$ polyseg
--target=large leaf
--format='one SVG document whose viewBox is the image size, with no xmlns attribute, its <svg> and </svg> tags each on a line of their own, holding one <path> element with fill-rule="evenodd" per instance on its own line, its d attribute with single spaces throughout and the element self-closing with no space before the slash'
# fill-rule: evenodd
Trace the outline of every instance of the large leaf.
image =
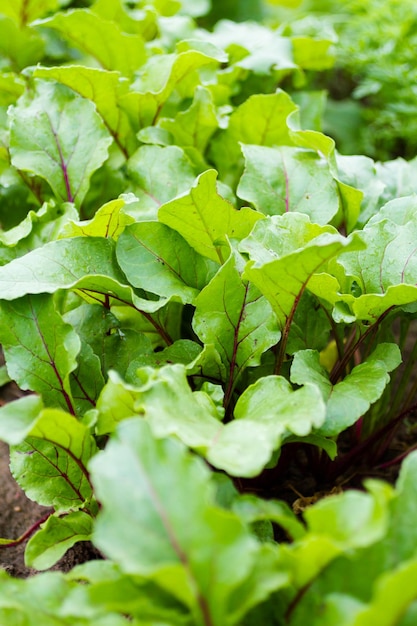
<svg viewBox="0 0 417 626">
<path fill-rule="evenodd" d="M 260 293 L 258 289 L 242 278 L 245 263 L 239 253 L 233 251 L 229 258 L 216 275 L 195 300 L 196 309 L 193 321 L 193 328 L 200 339 L 206 344 L 213 344 L 219 352 L 228 374 L 225 404 L 229 402 L 236 383 L 244 369 L 249 366 L 258 365 L 262 354 L 272 346 L 278 343 L 281 335 L 269 303 Z"/>
<path fill-rule="evenodd" d="M 127 91 L 127 81 L 121 78 L 119 72 L 77 65 L 71 66 L 37 67 L 32 74 L 38 78 L 53 79 L 75 91 L 85 98 L 92 101 L 96 106 L 97 110 L 115 142 L 126 156 L 131 155 L 137 147 L 137 143 L 131 121 L 119 105 L 120 96 Z"/>
<path fill-rule="evenodd" d="M 88 190 L 91 176 L 106 160 L 111 139 L 106 130 L 92 103 L 76 95 L 65 87 L 56 84 L 37 82 L 35 96 L 27 92 L 10 112 L 10 149 L 12 164 L 19 169 L 40 176 L 46 180 L 59 200 L 73 202 L 79 206 Z"/>
<path fill-rule="evenodd" d="M 298 108 L 284 90 L 279 90 L 274 94 L 256 94 L 252 95 L 232 112 L 230 116 L 227 129 L 215 138 L 212 147 L 212 152 L 217 166 L 222 174 L 228 173 L 241 158 L 240 143 L 262 146 L 292 145 L 287 122 L 288 116 Z"/>
<path fill-rule="evenodd" d="M 213 170 L 208 170 L 199 176 L 195 185 L 190 192 L 163 205 L 158 212 L 158 217 L 161 222 L 178 231 L 191 246 L 197 250 L 200 254 L 220 263 L 228 256 L 229 248 L 226 237 L 240 239 L 248 235 L 253 225 L 263 216 L 247 207 L 238 211 L 227 201 L 218 194 L 216 187 L 217 173 Z"/>
<path fill-rule="evenodd" d="M 337 184 L 332 175 L 325 159 L 312 151 L 286 146 L 273 148 L 253 145 L 243 145 L 242 149 L 245 157 L 245 170 L 238 187 L 237 193 L 243 199 L 250 202 L 259 210 L 268 215 L 277 215 L 292 211 L 308 214 L 311 220 L 320 224 L 326 224 L 338 213 L 340 201 Z"/>
<path fill-rule="evenodd" d="M 150 577 L 188 606 L 196 624 L 235 624 L 237 619 L 231 620 L 227 612 L 230 596 L 250 573 L 256 562 L 257 545 L 235 515 L 214 505 L 214 491 L 209 472 L 203 463 L 189 453 L 177 442 L 170 440 L 154 440 L 146 423 L 139 419 L 127 420 L 119 426 L 117 437 L 112 440 L 104 452 L 98 455 L 91 464 L 92 476 L 103 509 L 99 516 L 95 531 L 95 541 L 103 552 L 115 560 L 125 572 Z M 273 586 L 278 587 L 286 583 L 286 575 L 277 577 Z M 260 584 L 254 575 L 253 589 Z"/>
<path fill-rule="evenodd" d="M 152 312 L 158 310 L 167 300 L 153 301 L 136 296 L 116 262 L 115 255 L 115 243 L 110 239 L 102 237 L 76 237 L 69 239 L 63 239 L 49 243 L 19 258 L 0 268 L 0 283 L 2 298 L 6 300 L 13 300 L 27 294 L 53 293 L 60 289 L 77 289 L 90 297 L 92 301 L 105 303 L 110 297 L 120 303 L 130 304 L 134 302 L 138 310 Z"/>
<path fill-rule="evenodd" d="M 79 338 L 70 325 L 66 324 L 55 308 L 53 298 L 48 295 L 24 296 L 12 302 L 0 301 L 0 339 L 5 353 L 9 375 L 17 382 L 22 389 L 36 391 L 42 394 L 47 404 L 64 408 L 73 413 L 75 412 L 69 381 L 70 374 L 76 367 L 76 358 L 81 346 Z"/>
<path fill-rule="evenodd" d="M 127 227 L 119 239 L 116 251 L 119 264 L 132 285 L 164 297 L 179 296 L 184 303 L 192 302 L 216 271 L 218 266 L 206 258 L 200 255 L 174 230 L 158 222 L 140 222 Z"/>
<path fill-rule="evenodd" d="M 242 276 L 254 283 L 271 304 L 283 333 L 283 337 L 277 362 L 276 373 L 278 373 L 284 359 L 288 337 L 297 306 L 305 290 L 309 289 L 315 294 L 332 303 L 338 300 L 339 282 L 327 272 L 329 261 L 344 250 L 361 248 L 361 242 L 354 237 L 344 238 L 333 227 L 311 224 L 307 216 L 296 213 L 287 213 L 282 216 L 276 216 L 258 223 L 251 234 L 240 245 L 241 250 L 249 253 L 250 259 Z"/>
<path fill-rule="evenodd" d="M 73 46 L 83 51 L 94 58 L 105 70 L 117 70 L 127 77 L 132 77 L 134 73 L 145 61 L 145 48 L 143 38 L 137 34 L 129 34 L 122 32 L 119 26 L 114 22 L 105 20 L 97 14 L 87 9 L 81 9 L 57 13 L 51 17 L 37 22 L 37 24 L 56 30 L 63 38 L 68 40 Z"/>
</svg>

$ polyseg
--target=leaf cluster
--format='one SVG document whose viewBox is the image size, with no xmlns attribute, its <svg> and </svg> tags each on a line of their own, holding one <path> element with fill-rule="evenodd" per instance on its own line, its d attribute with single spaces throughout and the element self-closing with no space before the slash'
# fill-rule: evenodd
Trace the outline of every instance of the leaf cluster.
<svg viewBox="0 0 417 626">
<path fill-rule="evenodd" d="M 1 55 L 0 142 L 0 339 L 6 362 L 2 383 L 13 379 L 26 394 L 0 409 L 0 439 L 10 445 L 12 475 L 30 498 L 53 510 L 26 543 L 26 564 L 47 571 L 74 543 L 91 540 L 106 558 L 79 566 L 67 575 L 44 573 L 22 582 L 1 575 L 0 618 L 10 624 L 188 625 L 319 624 L 354 626 L 369 623 L 412 625 L 416 593 L 412 582 L 416 566 L 414 530 L 409 528 L 415 499 L 416 455 L 409 455 L 395 488 L 368 479 L 365 491 L 350 491 L 315 503 L 300 517 L 278 497 L 297 463 L 321 485 L 341 479 L 361 462 L 366 469 L 381 463 L 396 427 L 415 409 L 412 375 L 417 349 L 404 350 L 415 316 L 417 211 L 411 190 L 415 163 L 398 160 L 378 165 L 365 156 L 338 156 L 334 141 L 319 130 L 320 94 L 307 91 L 309 72 L 326 70 L 333 64 L 332 37 L 317 38 L 260 23 L 220 21 L 210 28 L 198 19 L 210 10 L 208 1 L 166 0 L 129 3 L 118 0 L 98 0 L 83 7 L 56 0 L 4 1 L 0 24 L 18 34 Z M 27 538 L 0 539 L 3 550 Z"/>
</svg>

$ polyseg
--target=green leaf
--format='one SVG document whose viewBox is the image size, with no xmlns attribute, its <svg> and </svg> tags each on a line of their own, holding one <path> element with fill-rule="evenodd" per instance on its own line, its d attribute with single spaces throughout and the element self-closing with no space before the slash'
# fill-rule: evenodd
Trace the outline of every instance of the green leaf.
<svg viewBox="0 0 417 626">
<path fill-rule="evenodd" d="M 14 478 L 25 491 L 28 497 L 45 506 L 52 506 L 59 512 L 91 507 L 93 493 L 87 468 L 87 463 L 97 450 L 96 444 L 87 427 L 80 423 L 71 415 L 58 409 L 43 409 L 25 441 L 13 447 L 11 451 L 11 468 Z"/>
<path fill-rule="evenodd" d="M 25 26 L 34 20 L 50 12 L 58 9 L 58 0 L 5 0 L 2 3 L 1 10 L 2 14 L 9 16 L 21 27 Z"/>
<path fill-rule="evenodd" d="M 34 96 L 28 93 L 21 98 L 16 106 L 10 110 L 10 150 L 12 163 L 16 168 L 44 178 L 50 185 L 55 195 L 59 200 L 73 202 L 79 206 L 88 190 L 91 175 L 106 161 L 111 140 L 92 103 L 76 95 L 65 87 L 49 83 L 37 82 Z"/>
<path fill-rule="evenodd" d="M 126 626 L 130 623 L 123 617 L 115 613 L 106 611 L 101 604 L 89 603 L 86 611 L 86 604 L 77 602 L 78 591 L 76 583 L 65 580 L 62 574 L 57 572 L 41 574 L 37 576 L 33 576 L 26 580 L 21 580 L 10 577 L 2 570 L 0 576 L 2 590 L 0 596 L 0 620 L 5 624 L 36 626 L 40 624 L 44 626 L 94 626 Z"/>
<path fill-rule="evenodd" d="M 74 413 L 74 409 L 69 382 L 69 376 L 76 366 L 76 358 L 81 346 L 78 336 L 70 326 L 64 322 L 56 310 L 51 295 L 27 296 L 12 302 L 0 301 L 0 339 L 5 353 L 9 375 L 17 382 L 22 389 L 36 391 L 42 394 L 46 403 L 64 408 Z"/>
<path fill-rule="evenodd" d="M 109 202 L 105 204 L 96 211 L 94 216 L 91 220 L 79 221 L 70 221 L 65 224 L 60 233 L 60 238 L 69 237 L 100 237 L 111 238 L 116 241 L 127 225 L 133 223 L 133 218 L 126 214 L 123 210 L 126 204 L 125 200 L 121 198 Z"/>
<path fill-rule="evenodd" d="M 5 17 L 0 14 L 0 52 L 2 59 L 2 66 L 11 71 L 19 71 L 29 65 L 38 63 L 43 56 L 45 44 L 41 37 L 32 29 L 26 28 L 20 28 L 18 24 L 10 17 Z"/>
<path fill-rule="evenodd" d="M 25 294 L 53 293 L 60 289 L 77 289 L 91 301 L 104 303 L 110 298 L 119 303 L 132 304 L 142 311 L 155 312 L 165 304 L 166 300 L 158 301 L 146 300 L 136 295 L 130 286 L 126 285 L 126 279 L 115 260 L 115 242 L 110 239 L 99 237 L 76 237 L 69 239 L 63 239 L 49 243 L 19 258 L 0 268 L 0 284 L 3 300 L 13 300 Z"/>
<path fill-rule="evenodd" d="M 319 429 L 320 434 L 326 436 L 335 436 L 353 424 L 369 410 L 370 406 L 382 396 L 384 390 L 390 379 L 388 373 L 401 364 L 401 354 L 397 344 L 380 344 L 372 354 L 363 362 L 355 367 L 343 380 L 332 386 L 327 372 L 320 364 L 318 352 L 309 350 L 297 352 L 294 358 L 291 370 L 291 381 L 297 384 L 303 384 L 307 382 L 313 382 L 318 386 L 327 405 L 326 412 L 326 419 Z"/>
<path fill-rule="evenodd" d="M 268 302 L 255 287 L 243 279 L 244 261 L 237 252 L 233 252 L 228 260 L 195 300 L 196 309 L 193 320 L 193 329 L 201 340 L 206 344 L 213 344 L 219 353 L 227 371 L 228 382 L 225 401 L 227 405 L 237 381 L 245 368 L 249 366 L 258 365 L 262 354 L 273 345 L 277 344 L 280 338 L 280 333 Z"/>
<path fill-rule="evenodd" d="M 0 407 L 0 439 L 10 445 L 14 445 L 20 443 L 30 432 L 43 407 L 42 399 L 39 396 L 30 394 L 14 401 L 6 403 L 5 405 Z"/>
<path fill-rule="evenodd" d="M 199 254 L 174 230 L 158 222 L 140 222 L 127 227 L 119 239 L 116 250 L 117 259 L 121 268 L 133 286 L 164 297 L 177 296 L 184 303 L 192 303 L 200 291 L 207 283 L 216 271 L 218 266 Z"/>
<path fill-rule="evenodd" d="M 241 143 L 261 146 L 292 145 L 287 122 L 288 116 L 298 108 L 288 94 L 279 88 L 275 94 L 253 94 L 244 102 L 233 110 L 230 116 L 227 129 L 213 140 L 212 152 L 217 166 L 223 175 L 230 171 L 241 158 Z"/>
<path fill-rule="evenodd" d="M 44 570 L 53 566 L 66 552 L 70 548 L 78 542 L 90 540 L 93 526 L 93 521 L 91 516 L 82 511 L 74 511 L 62 517 L 51 515 L 36 534 L 29 541 L 25 550 L 25 564 L 38 570 Z"/>
<path fill-rule="evenodd" d="M 78 213 L 73 204 L 68 203 L 57 205 L 54 201 L 50 201 L 36 211 L 31 210 L 23 220 L 15 227 L 0 233 L 0 250 L 1 266 L 17 257 L 21 257 L 32 250 L 58 238 L 68 221 L 72 219 L 77 219 Z"/>
<path fill-rule="evenodd" d="M 154 440 L 147 424 L 141 418 L 123 422 L 104 452 L 100 453 L 91 464 L 92 475 L 99 499 L 103 506 L 95 528 L 94 540 L 102 551 L 116 561 L 125 572 L 150 577 L 188 606 L 197 624 L 211 623 L 215 626 L 228 622 L 228 602 L 230 595 L 244 580 L 251 570 L 256 552 L 256 544 L 235 515 L 214 505 L 214 491 L 209 472 L 204 464 L 173 440 Z"/>
<path fill-rule="evenodd" d="M 138 143 L 133 133 L 137 128 L 120 105 L 120 98 L 127 90 L 127 81 L 123 79 L 118 71 L 108 71 L 103 69 L 87 67 L 78 65 L 70 66 L 36 67 L 33 71 L 34 78 L 52 79 L 70 88 L 96 105 L 97 111 L 114 140 L 125 156 L 133 155 Z"/>
<path fill-rule="evenodd" d="M 371 623 L 377 623 L 381 626 L 394 626 L 402 622 L 407 610 L 413 601 L 417 600 L 417 590 L 415 584 L 415 578 L 417 571 L 417 561 L 413 560 L 404 563 L 392 571 L 385 574 L 379 578 L 375 585 L 373 598 L 369 606 L 359 611 L 352 621 L 348 622 L 346 626 L 366 626 Z"/>
<path fill-rule="evenodd" d="M 78 9 L 57 13 L 51 17 L 37 22 L 37 26 L 45 26 L 56 31 L 73 46 L 84 52 L 95 59 L 104 70 L 118 70 L 124 75 L 130 78 L 134 73 L 145 61 L 145 47 L 143 38 L 137 34 L 128 34 L 122 31 L 115 22 L 105 20 L 97 14 L 87 9 Z"/>
<path fill-rule="evenodd" d="M 271 439 L 278 442 L 284 433 L 288 431 L 300 437 L 308 435 L 312 429 L 320 427 L 323 423 L 325 416 L 325 405 L 317 386 L 308 382 L 301 388 L 294 390 L 286 379 L 280 376 L 265 376 L 247 388 L 239 398 L 235 408 L 235 419 L 248 419 L 266 425 L 270 432 Z"/>
<path fill-rule="evenodd" d="M 270 302 L 282 328 L 292 320 L 297 304 L 305 289 L 309 287 L 309 282 L 314 275 L 318 274 L 313 293 L 317 293 L 321 281 L 326 283 L 326 271 L 328 261 L 345 250 L 361 247 L 361 243 L 355 238 L 346 239 L 330 226 L 321 227 L 315 224 L 311 224 L 308 217 L 298 213 L 281 215 L 258 223 L 249 237 L 240 244 L 240 250 L 249 252 L 250 260 L 243 275 L 254 283 Z M 325 299 L 335 297 L 331 291 L 324 288 L 320 294 Z M 336 280 L 334 289 L 339 285 Z"/>
<path fill-rule="evenodd" d="M 162 118 L 159 122 L 160 127 L 170 132 L 176 145 L 183 147 L 193 147 L 203 155 L 213 134 L 218 129 L 218 121 L 212 95 L 208 89 L 202 86 L 198 86 L 195 92 L 193 102 L 187 110 L 178 112 L 174 119 Z"/>
<path fill-rule="evenodd" d="M 162 147 L 158 146 L 142 146 L 132 155 L 127 164 L 127 169 L 131 182 L 131 189 L 140 200 L 139 209 L 137 215 L 138 221 L 155 219 L 158 207 L 176 196 L 189 190 L 195 180 L 195 176 L 190 162 L 183 151 L 177 146 Z"/>
<path fill-rule="evenodd" d="M 242 149 L 245 159 L 245 170 L 238 187 L 237 194 L 243 199 L 252 203 L 256 209 L 268 215 L 278 215 L 292 211 L 296 211 L 308 215 L 312 221 L 325 225 L 338 213 L 340 200 L 337 185 L 324 158 L 313 151 L 285 146 L 272 148 L 268 147 L 243 144 Z"/>
<path fill-rule="evenodd" d="M 271 520 L 283 528 L 293 540 L 301 539 L 305 534 L 305 528 L 290 508 L 285 502 L 276 500 L 264 500 L 252 494 L 246 494 L 238 498 L 233 504 L 233 511 L 238 514 L 240 518 L 247 522 L 251 523 L 261 520 Z"/>
<path fill-rule="evenodd" d="M 182 236 L 196 251 L 214 261 L 222 263 L 229 251 L 228 238 L 241 239 L 248 235 L 253 225 L 263 216 L 248 208 L 244 208 L 239 211 L 217 193 L 216 186 L 217 174 L 215 170 L 208 170 L 199 176 L 195 185 L 190 192 L 161 206 L 158 212 L 158 220 L 178 231 Z"/>
</svg>

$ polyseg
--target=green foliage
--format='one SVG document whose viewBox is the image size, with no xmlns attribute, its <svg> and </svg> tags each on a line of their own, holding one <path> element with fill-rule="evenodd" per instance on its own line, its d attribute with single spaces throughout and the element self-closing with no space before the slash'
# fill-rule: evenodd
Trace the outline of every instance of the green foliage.
<svg viewBox="0 0 417 626">
<path fill-rule="evenodd" d="M 417 456 L 408 456 L 396 487 L 368 479 L 362 492 L 352 490 L 316 502 L 300 517 L 276 495 L 297 460 L 317 482 L 342 480 L 360 458 L 365 470 L 384 462 L 392 428 L 414 409 L 414 388 L 405 393 L 417 356 L 403 351 L 408 325 L 415 319 L 417 211 L 414 193 L 415 162 L 400 159 L 379 164 L 364 156 L 340 156 L 332 139 L 320 132 L 323 93 L 308 90 L 314 74 L 332 68 L 334 38 L 329 29 L 319 38 L 315 19 L 272 26 L 243 20 L 271 16 L 300 2 L 275 2 L 225 6 L 220 22 L 219 3 L 185 0 L 67 2 L 33 0 L 3 3 L 0 12 L 0 140 L 0 340 L 7 365 L 0 370 L 0 384 L 13 380 L 28 394 L 0 408 L 0 439 L 9 445 L 13 476 L 30 498 L 51 509 L 31 530 L 25 562 L 38 570 L 47 570 L 76 542 L 92 541 L 105 558 L 78 567 L 66 575 L 43 573 L 21 582 L 1 573 L 0 622 L 15 625 L 250 626 L 254 624 L 359 626 L 373 622 L 391 626 L 412 624 L 415 614 L 416 532 L 409 520 L 415 518 Z M 28 539 L 0 538 L 2 550 Z M 402 358 L 410 359 L 395 379 Z"/>
</svg>

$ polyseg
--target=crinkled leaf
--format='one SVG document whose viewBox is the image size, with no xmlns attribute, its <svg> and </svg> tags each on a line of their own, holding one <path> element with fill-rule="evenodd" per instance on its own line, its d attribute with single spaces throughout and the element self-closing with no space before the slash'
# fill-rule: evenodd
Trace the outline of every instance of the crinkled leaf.
<svg viewBox="0 0 417 626">
<path fill-rule="evenodd" d="M 178 231 L 190 245 L 202 255 L 221 263 L 228 254 L 229 248 L 226 237 L 240 239 L 248 235 L 253 225 L 263 216 L 247 207 L 238 211 L 227 201 L 218 194 L 216 187 L 217 171 L 209 170 L 199 176 L 195 185 L 190 192 L 163 205 L 158 212 L 158 219 L 163 223 Z"/>
<path fill-rule="evenodd" d="M 391 307 L 404 305 L 415 301 L 417 296 L 416 278 L 417 266 L 417 258 L 415 242 L 417 234 L 416 203 L 414 196 L 400 198 L 389 203 L 370 220 L 361 233 L 367 247 L 363 250 L 342 254 L 338 261 L 342 266 L 345 273 L 357 284 L 360 294 L 356 297 L 348 293 L 343 298 L 357 319 L 374 321 Z"/>
<path fill-rule="evenodd" d="M 340 202 L 338 188 L 325 159 L 312 151 L 285 146 L 271 148 L 263 146 L 249 145 L 241 145 L 245 159 L 245 170 L 238 187 L 237 193 L 243 199 L 252 203 L 255 208 L 268 215 L 277 215 L 292 211 L 308 214 L 312 221 L 322 224 L 328 223 L 338 212 Z"/>
<path fill-rule="evenodd" d="M 164 297 L 178 296 L 185 303 L 191 303 L 217 270 L 217 265 L 199 254 L 174 230 L 158 222 L 140 222 L 127 227 L 119 239 L 116 250 L 117 259 L 121 268 L 133 286 Z"/>
<path fill-rule="evenodd" d="M 117 23 L 103 19 L 100 15 L 87 9 L 77 9 L 58 13 L 51 17 L 37 22 L 37 24 L 51 28 L 56 31 L 73 46 L 93 57 L 104 70 L 117 70 L 127 77 L 131 77 L 134 73 L 145 61 L 145 48 L 143 38 L 137 34 L 129 34 L 122 31 Z"/>
<path fill-rule="evenodd" d="M 81 346 L 79 338 L 70 325 L 66 324 L 55 308 L 53 298 L 48 295 L 26 296 L 12 302 L 0 301 L 0 340 L 3 346 L 9 374 L 19 385 L 22 389 L 36 391 L 42 394 L 46 403 L 64 408 L 73 412 L 74 410 L 69 381 L 70 373 L 76 368 L 76 358 Z"/>
<path fill-rule="evenodd" d="M 257 550 L 256 544 L 235 515 L 214 505 L 214 491 L 209 472 L 202 462 L 174 440 L 154 440 L 146 422 L 139 419 L 124 421 L 104 452 L 100 453 L 91 464 L 92 477 L 103 509 L 99 516 L 94 535 L 95 541 L 102 551 L 116 561 L 124 571 L 151 577 L 188 605 L 195 621 L 202 624 L 209 619 L 212 625 L 227 624 L 228 602 L 231 594 L 250 573 Z"/>
<path fill-rule="evenodd" d="M 10 111 L 10 149 L 12 164 L 18 169 L 38 175 L 46 180 L 59 200 L 73 202 L 77 205 L 81 204 L 88 189 L 91 175 L 101 166 L 108 156 L 108 148 L 112 140 L 105 128 L 92 103 L 76 95 L 65 87 L 57 84 L 37 82 L 35 95 L 25 94 Z"/>
<path fill-rule="evenodd" d="M 36 78 L 52 79 L 72 89 L 95 104 L 98 112 L 115 142 L 126 156 L 131 155 L 137 147 L 137 141 L 134 135 L 137 126 L 132 126 L 132 121 L 124 110 L 119 105 L 120 97 L 127 91 L 127 81 L 122 78 L 119 72 L 77 65 L 69 66 L 39 67 L 34 69 L 33 74 Z"/>
<path fill-rule="evenodd" d="M 131 182 L 131 188 L 140 201 L 137 216 L 139 220 L 155 219 L 159 205 L 169 201 L 176 196 L 189 190 L 196 179 L 190 162 L 180 148 L 176 146 L 161 147 L 157 146 L 141 146 L 128 161 L 127 168 Z"/>
<path fill-rule="evenodd" d="M 259 364 L 262 353 L 279 341 L 280 333 L 268 302 L 253 285 L 241 278 L 245 262 L 237 252 L 233 252 L 228 260 L 195 300 L 196 309 L 193 320 L 194 331 L 205 344 L 213 344 L 217 349 L 228 372 L 228 400 L 238 378 L 246 367 Z"/>
<path fill-rule="evenodd" d="M 297 213 L 293 214 L 289 213 L 282 216 L 276 216 L 267 221 L 258 223 L 249 237 L 241 243 L 240 250 L 249 252 L 251 259 L 245 269 L 243 276 L 254 283 L 270 302 L 282 328 L 293 316 L 299 300 L 312 277 L 317 274 L 318 287 L 314 285 L 314 294 L 320 286 L 321 274 L 324 273 L 324 281 L 328 261 L 348 249 L 355 249 L 362 244 L 353 238 L 346 239 L 330 227 L 322 227 L 310 224 L 308 217 Z M 324 298 L 333 296 L 324 290 L 320 295 Z M 293 233 L 289 237 L 289 229 Z"/>
<path fill-rule="evenodd" d="M 65 554 L 67 550 L 80 541 L 88 541 L 91 537 L 93 526 L 93 521 L 92 517 L 83 511 L 75 511 L 63 516 L 59 517 L 51 515 L 41 528 L 29 541 L 25 550 L 25 564 L 38 570 L 45 570 L 52 566 Z"/>
<path fill-rule="evenodd" d="M 58 409 L 43 409 L 25 441 L 13 447 L 11 453 L 11 468 L 14 478 L 25 491 L 28 497 L 45 506 L 52 506 L 58 511 L 66 511 L 90 505 L 93 493 L 87 469 L 87 463 L 97 450 L 96 444 L 87 427 L 67 413 Z"/>
<path fill-rule="evenodd" d="M 388 373 L 397 367 L 401 362 L 401 354 L 397 345 L 393 344 L 380 344 L 374 352 L 363 362 L 355 367 L 343 380 L 332 386 L 327 372 L 320 364 L 318 352 L 311 350 L 301 351 L 295 354 L 291 370 L 291 380 L 297 384 L 303 384 L 307 382 L 314 382 L 320 389 L 327 406 L 326 411 L 326 420 L 319 430 L 319 433 L 325 436 L 335 436 L 353 424 L 369 410 L 370 406 L 380 398 L 390 379 Z"/>
</svg>

